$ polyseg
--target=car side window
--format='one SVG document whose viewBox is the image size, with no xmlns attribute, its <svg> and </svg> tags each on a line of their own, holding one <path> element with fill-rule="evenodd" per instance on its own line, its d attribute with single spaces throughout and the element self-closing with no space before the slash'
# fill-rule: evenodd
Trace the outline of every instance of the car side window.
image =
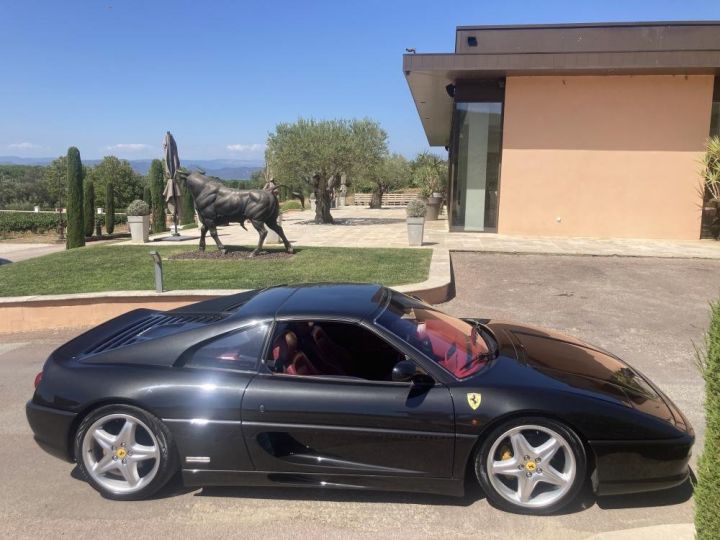
<svg viewBox="0 0 720 540">
<path fill-rule="evenodd" d="M 194 367 L 217 368 L 245 371 L 255 371 L 268 329 L 268 324 L 261 323 L 235 331 L 214 339 L 198 348 L 184 365 Z"/>
<path fill-rule="evenodd" d="M 392 381 L 392 371 L 397 362 L 405 359 L 405 355 L 381 338 L 367 329 L 357 324 L 325 321 L 300 320 L 278 324 L 272 339 L 266 364 L 273 373 L 288 375 L 352 377 L 372 381 Z"/>
</svg>

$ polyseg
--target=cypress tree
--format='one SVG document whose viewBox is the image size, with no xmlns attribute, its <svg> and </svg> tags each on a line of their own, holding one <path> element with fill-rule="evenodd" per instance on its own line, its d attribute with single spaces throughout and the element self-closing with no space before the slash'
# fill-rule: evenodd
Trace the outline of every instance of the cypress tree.
<svg viewBox="0 0 720 540">
<path fill-rule="evenodd" d="M 114 193 L 113 180 L 109 179 L 107 183 L 106 189 L 106 193 L 105 224 L 107 234 L 111 235 L 114 231 L 115 220 L 114 197 Z"/>
<path fill-rule="evenodd" d="M 151 200 L 150 204 L 152 209 L 152 229 L 155 234 L 166 230 L 165 217 L 165 203 L 163 195 L 164 187 L 164 183 L 163 166 L 161 160 L 157 159 L 152 161 L 148 174 L 148 182 L 151 192 Z"/>
<path fill-rule="evenodd" d="M 183 225 L 195 223 L 194 212 L 195 212 L 193 199 L 191 194 L 186 185 L 186 182 L 181 182 L 181 190 L 182 196 L 179 223 Z"/>
<path fill-rule="evenodd" d="M 143 191 L 142 200 L 149 205 L 150 207 L 152 202 L 151 191 L 149 185 L 148 186 L 147 183 L 143 186 Z"/>
<path fill-rule="evenodd" d="M 69 147 L 67 155 L 67 233 L 66 248 L 70 249 L 84 246 L 84 223 L 83 200 L 83 182 L 82 165 L 79 150 L 75 147 Z"/>
<path fill-rule="evenodd" d="M 84 217 L 84 233 L 87 238 L 93 236 L 95 225 L 95 197 L 94 184 L 92 179 L 88 179 L 84 184 L 84 199 L 83 203 Z"/>
</svg>

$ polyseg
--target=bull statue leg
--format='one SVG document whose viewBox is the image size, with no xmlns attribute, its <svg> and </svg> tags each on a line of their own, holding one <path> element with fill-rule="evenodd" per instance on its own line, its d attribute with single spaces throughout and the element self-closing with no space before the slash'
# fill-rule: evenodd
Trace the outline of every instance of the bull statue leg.
<svg viewBox="0 0 720 540">
<path fill-rule="evenodd" d="M 262 221 L 255 220 L 251 220 L 254 227 L 257 231 L 259 235 L 259 240 L 257 248 L 252 252 L 250 256 L 253 257 L 259 253 L 263 246 L 264 241 L 267 235 L 267 231 Z"/>
<path fill-rule="evenodd" d="M 201 236 L 199 246 L 199 251 L 204 252 L 206 248 L 206 243 L 205 239 L 208 229 L 208 227 L 203 224 L 201 227 Z"/>
<path fill-rule="evenodd" d="M 283 242 L 287 253 L 292 254 L 294 253 L 294 251 L 286 236 L 285 236 L 283 228 L 275 222 L 270 221 L 266 223 L 267 227 L 274 231 L 280 238 Z"/>
<path fill-rule="evenodd" d="M 219 251 L 224 255 L 226 253 L 226 249 L 220 240 L 217 231 L 216 227 L 212 226 L 214 227 L 210 227 L 210 233 L 217 246 Z"/>
</svg>

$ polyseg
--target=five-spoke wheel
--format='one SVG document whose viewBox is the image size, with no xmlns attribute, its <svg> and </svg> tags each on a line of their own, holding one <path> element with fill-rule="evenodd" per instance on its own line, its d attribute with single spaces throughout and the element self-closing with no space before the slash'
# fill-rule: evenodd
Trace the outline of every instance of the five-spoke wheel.
<svg viewBox="0 0 720 540">
<path fill-rule="evenodd" d="M 501 507 L 518 512 L 543 514 L 555 511 L 569 502 L 576 496 L 585 479 L 586 459 L 582 444 L 574 433 L 562 424 L 551 420 L 539 418 L 526 418 L 512 421 L 501 425 L 488 436 L 476 454 L 475 465 L 477 476 L 490 501 Z"/>
<path fill-rule="evenodd" d="M 77 432 L 75 448 L 78 465 L 86 479 L 105 496 L 117 499 L 135 499 L 149 496 L 163 485 L 174 471 L 172 455 L 169 451 L 169 434 L 160 421 L 140 409 L 127 406 L 110 406 L 96 410 L 83 420 Z"/>
</svg>

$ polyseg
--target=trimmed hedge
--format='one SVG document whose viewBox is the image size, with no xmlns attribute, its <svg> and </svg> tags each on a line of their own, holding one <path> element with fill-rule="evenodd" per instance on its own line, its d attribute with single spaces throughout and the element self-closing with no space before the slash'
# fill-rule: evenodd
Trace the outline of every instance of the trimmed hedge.
<svg viewBox="0 0 720 540">
<path fill-rule="evenodd" d="M 54 213 L 16 212 L 0 212 L 0 232 L 6 233 L 9 232 L 24 232 L 43 233 L 48 231 L 57 229 L 60 213 Z"/>
<path fill-rule="evenodd" d="M 280 211 L 285 212 L 291 210 L 302 210 L 302 206 L 300 201 L 294 200 L 288 200 L 280 203 Z"/>
<path fill-rule="evenodd" d="M 17 233 L 24 232 L 43 233 L 57 229 L 60 214 L 49 212 L 34 213 L 36 212 L 2 211 L 0 214 L 0 233 Z M 127 216 L 123 214 L 115 214 L 115 224 L 122 224 L 127 223 Z M 63 214 L 63 220 L 67 219 L 66 214 Z"/>
<path fill-rule="evenodd" d="M 700 365 L 705 384 L 705 408 L 707 424 L 704 447 L 698 463 L 698 481 L 695 491 L 695 526 L 698 540 L 716 540 L 720 538 L 720 301 L 711 305 L 712 317 L 706 340 L 706 354 L 700 358 Z"/>
</svg>

